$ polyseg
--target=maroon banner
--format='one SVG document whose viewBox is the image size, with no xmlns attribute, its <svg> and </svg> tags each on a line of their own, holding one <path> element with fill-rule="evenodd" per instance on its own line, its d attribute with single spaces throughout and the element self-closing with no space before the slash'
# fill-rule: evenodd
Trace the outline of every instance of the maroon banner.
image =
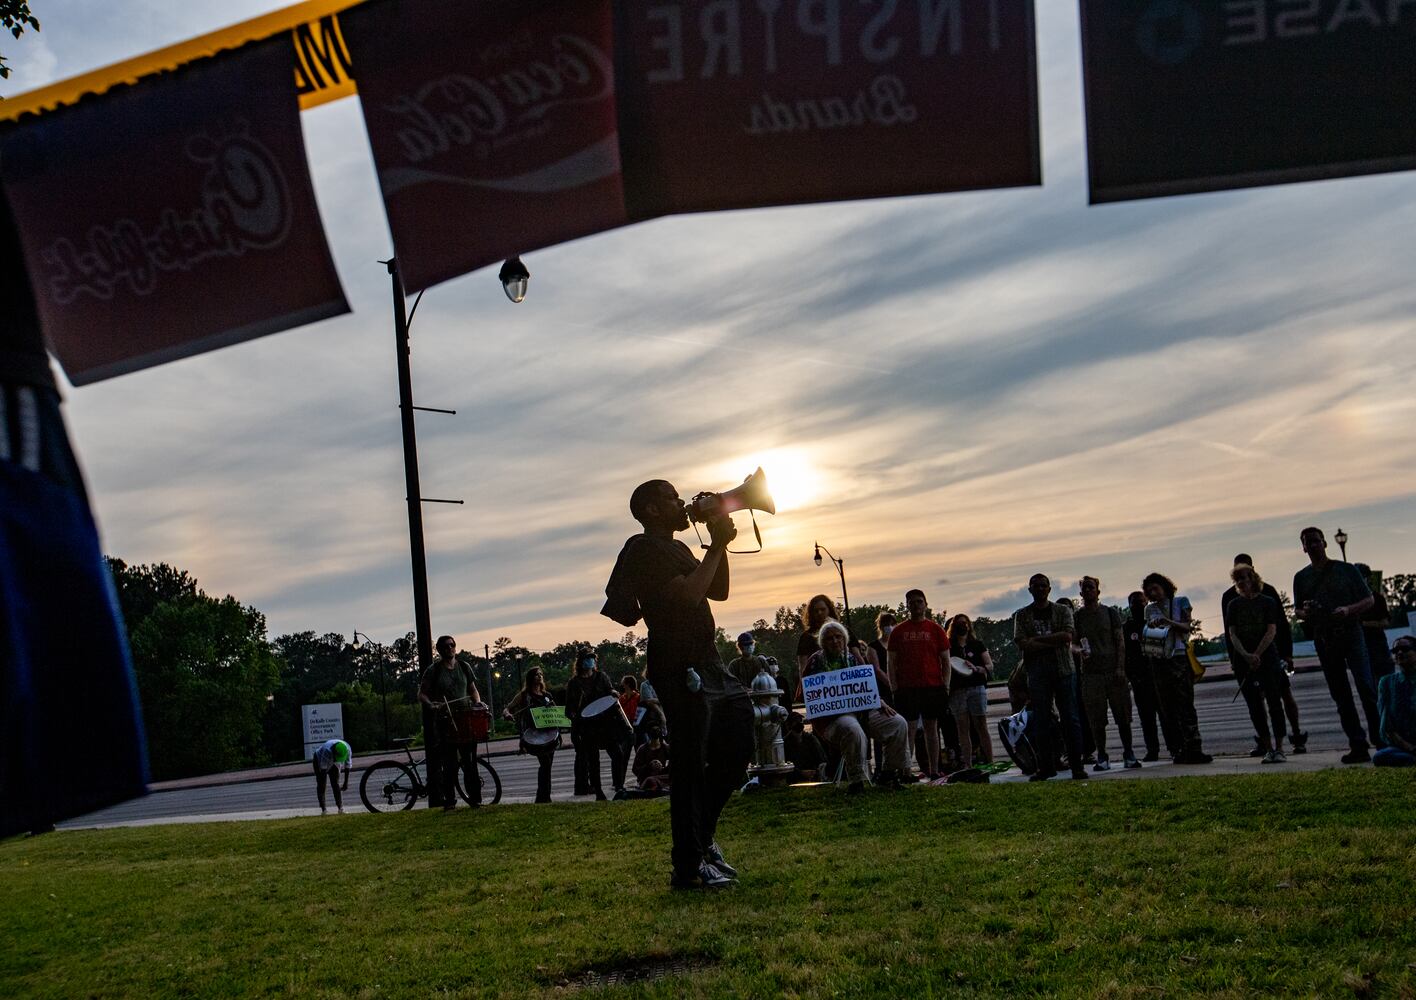
<svg viewBox="0 0 1416 1000">
<path fill-rule="evenodd" d="M 630 216 L 636 219 L 669 213 L 1040 184 L 1033 7 L 1029 0 L 623 0 L 617 6 L 619 108 Z"/>
<path fill-rule="evenodd" d="M 82 385 L 338 315 L 349 311 L 325 240 L 306 163 L 288 36 L 204 60 L 13 127 L 0 140 L 0 175 L 18 226 L 46 339 L 74 385 Z"/>
<path fill-rule="evenodd" d="M 516 254 L 621 225 L 625 220 L 615 108 L 611 0 L 380 0 L 341 14 L 340 24 L 356 70 L 360 99 L 405 288 L 418 290 Z"/>
</svg>

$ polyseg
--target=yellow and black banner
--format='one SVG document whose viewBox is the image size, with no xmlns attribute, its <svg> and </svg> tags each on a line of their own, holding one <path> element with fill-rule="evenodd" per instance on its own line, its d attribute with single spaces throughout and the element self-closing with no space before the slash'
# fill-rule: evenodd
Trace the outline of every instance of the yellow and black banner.
<svg viewBox="0 0 1416 1000">
<path fill-rule="evenodd" d="M 307 0 L 226 28 L 0 101 L 0 120 L 14 120 L 27 113 L 41 114 L 74 103 L 86 95 L 103 93 L 116 86 L 133 83 L 153 74 L 172 70 L 191 62 L 289 31 L 293 36 L 296 57 L 293 69 L 302 111 L 355 93 L 351 62 L 338 22 L 338 14 L 361 0 Z"/>
</svg>

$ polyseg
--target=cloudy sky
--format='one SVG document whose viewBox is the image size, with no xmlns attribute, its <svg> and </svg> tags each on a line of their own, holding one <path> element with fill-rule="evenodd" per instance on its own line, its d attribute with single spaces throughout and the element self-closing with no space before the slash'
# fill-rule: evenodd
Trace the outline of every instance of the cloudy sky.
<svg viewBox="0 0 1416 1000">
<path fill-rule="evenodd" d="M 845 559 L 852 603 L 897 602 L 908 587 L 924 586 L 935 608 L 1000 615 L 1024 603 L 1025 578 L 1041 569 L 1067 594 L 1083 572 L 1100 576 L 1107 599 L 1120 601 L 1152 569 L 1174 577 L 1213 630 L 1233 553 L 1252 551 L 1262 572 L 1284 590 L 1303 561 L 1296 534 L 1307 523 L 1350 532 L 1349 555 L 1391 572 L 1416 570 L 1416 337 L 1416 286 L 1410 279 L 1416 224 L 1416 175 L 1401 174 L 1087 208 L 1079 44 L 1075 4 L 1038 2 L 1043 188 L 681 217 L 651 222 L 527 256 L 532 290 L 524 305 L 509 305 L 491 271 L 467 275 L 428 292 L 412 329 L 416 402 L 459 412 L 418 416 L 424 495 L 467 501 L 425 509 L 434 627 L 476 647 L 503 634 L 534 648 L 623 632 L 597 613 L 618 546 L 633 529 L 626 497 L 642 479 L 668 477 L 685 493 L 729 487 L 762 463 L 783 504 L 778 516 L 761 518 L 766 551 L 733 560 L 733 598 L 715 612 L 730 633 L 819 591 L 840 594 L 834 573 L 811 562 L 814 539 Z M 67 393 L 69 419 L 109 552 L 131 562 L 170 562 L 267 613 L 271 632 L 360 630 L 385 641 L 413 627 L 408 550 L 386 258 L 391 248 L 358 106 L 346 100 L 303 115 L 317 196 L 353 315 Z M 156 0 L 124 6 L 45 0 L 35 6 L 44 31 L 2 45 L 16 72 L 3 91 L 18 93 L 278 7 L 262 0 Z"/>
</svg>

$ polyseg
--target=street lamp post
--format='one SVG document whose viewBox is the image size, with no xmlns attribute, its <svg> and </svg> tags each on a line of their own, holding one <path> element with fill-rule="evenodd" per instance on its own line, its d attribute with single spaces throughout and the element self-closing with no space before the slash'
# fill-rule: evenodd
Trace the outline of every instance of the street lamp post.
<svg viewBox="0 0 1416 1000">
<path fill-rule="evenodd" d="M 356 649 L 360 648 L 361 644 L 366 644 L 378 651 L 380 665 L 381 683 L 382 716 L 384 736 L 383 748 L 389 747 L 389 729 L 387 709 L 387 680 L 386 669 L 388 656 L 386 648 L 381 644 L 371 639 L 365 634 L 355 629 L 351 645 Z"/>
<path fill-rule="evenodd" d="M 421 510 L 422 502 L 437 502 L 462 504 L 462 500 L 436 500 L 421 497 L 414 416 L 415 409 L 452 414 L 456 411 L 414 406 L 411 381 L 409 328 L 421 295 L 415 300 L 411 311 L 407 307 L 405 291 L 396 258 L 383 261 L 391 278 L 405 472 L 416 634 L 420 670 L 431 664 L 433 657 L 426 559 Z M 530 274 L 518 256 L 506 261 L 500 270 L 499 279 L 509 300 L 517 304 L 525 299 Z"/>
<path fill-rule="evenodd" d="M 824 552 L 836 568 L 841 582 L 843 597 L 845 623 L 850 633 L 850 611 L 844 571 L 844 559 L 834 557 L 827 548 L 818 543 L 814 543 L 814 554 L 813 561 L 819 568 L 822 564 L 822 553 Z"/>
<path fill-rule="evenodd" d="M 1347 562 L 1346 549 L 1346 545 L 1349 539 L 1348 535 L 1340 526 L 1333 539 L 1339 544 L 1343 562 Z"/>
</svg>

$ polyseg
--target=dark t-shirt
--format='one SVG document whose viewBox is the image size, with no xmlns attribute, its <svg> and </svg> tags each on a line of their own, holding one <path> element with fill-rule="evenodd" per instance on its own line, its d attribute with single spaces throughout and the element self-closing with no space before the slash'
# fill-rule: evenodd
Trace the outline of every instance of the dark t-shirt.
<svg viewBox="0 0 1416 1000">
<path fill-rule="evenodd" d="M 1261 593 L 1270 598 L 1278 605 L 1280 612 L 1274 644 L 1280 657 L 1291 662 L 1293 658 L 1293 645 L 1291 624 L 1283 610 L 1283 600 L 1277 589 L 1268 583 L 1263 583 Z M 1227 610 L 1228 606 L 1238 595 L 1237 587 L 1231 586 L 1221 597 L 1222 613 Z"/>
<path fill-rule="evenodd" d="M 959 656 L 971 664 L 978 667 L 984 667 L 984 657 L 988 652 L 987 646 L 975 637 L 970 637 L 962 647 L 953 649 L 953 654 Z M 962 687 L 966 688 L 986 685 L 989 679 L 986 674 L 974 673 L 968 680 L 961 682 L 956 682 L 956 687 Z"/>
<path fill-rule="evenodd" d="M 1243 649 L 1250 654 L 1255 653 L 1269 625 L 1273 625 L 1276 629 L 1283 615 L 1277 601 L 1261 593 L 1251 599 L 1237 594 L 1224 608 L 1224 620 L 1226 636 L 1231 630 L 1236 632 Z"/>
<path fill-rule="evenodd" d="M 1120 615 L 1115 608 L 1100 604 L 1094 609 L 1089 609 L 1084 605 L 1074 612 L 1075 639 L 1079 643 L 1085 638 L 1091 654 L 1081 658 L 1082 674 L 1095 676 L 1113 673 L 1116 669 L 1121 651 L 1116 645 L 1115 633 L 1123 628 Z"/>
<path fill-rule="evenodd" d="M 1034 638 L 1052 634 L 1052 605 L 1048 603 L 1041 608 L 1030 606 Z M 1025 666 L 1047 666 L 1057 663 L 1058 655 L 1054 648 L 1024 650 L 1024 660 Z"/>
<path fill-rule="evenodd" d="M 685 544 L 675 539 L 663 539 L 640 533 L 626 540 L 606 588 L 607 600 L 601 613 L 622 624 L 633 625 L 642 616 L 648 628 L 647 674 L 657 684 L 681 684 L 690 666 L 700 675 L 704 693 L 711 697 L 748 697 L 746 688 L 725 670 L 715 642 L 716 627 L 707 597 L 690 606 L 669 600 L 666 588 L 675 578 L 691 574 L 700 563 Z M 708 594 L 720 600 L 727 597 L 727 561 L 723 561 L 709 589 Z"/>
<path fill-rule="evenodd" d="M 815 632 L 808 631 L 804 631 L 799 639 L 796 654 L 799 657 L 809 657 L 814 653 L 820 650 L 819 641 Z"/>
<path fill-rule="evenodd" d="M 1316 632 L 1327 636 L 1359 631 L 1360 627 L 1355 619 L 1333 618 L 1330 613 L 1336 608 L 1356 603 L 1371 595 L 1366 579 L 1353 565 L 1331 559 L 1321 570 L 1311 565 L 1300 570 L 1294 577 L 1294 605 L 1301 609 L 1306 601 L 1315 601 L 1324 609 L 1318 616 L 1309 620 Z"/>
<path fill-rule="evenodd" d="M 1128 611 L 1123 627 L 1126 653 L 1126 665 L 1128 673 L 1143 668 L 1145 660 L 1141 644 L 1141 632 L 1144 625 L 1144 614 L 1138 616 L 1133 612 Z"/>
</svg>

